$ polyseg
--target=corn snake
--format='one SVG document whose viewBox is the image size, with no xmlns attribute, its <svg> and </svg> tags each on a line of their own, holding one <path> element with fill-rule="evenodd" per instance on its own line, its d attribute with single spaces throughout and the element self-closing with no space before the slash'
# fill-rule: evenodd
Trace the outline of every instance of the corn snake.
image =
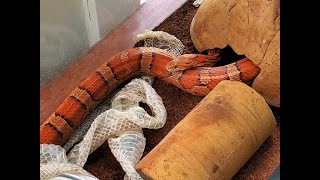
<svg viewBox="0 0 320 180">
<path fill-rule="evenodd" d="M 40 127 L 40 144 L 54 144 L 63 145 L 87 114 L 101 101 L 121 84 L 131 78 L 141 74 L 152 75 L 187 92 L 195 95 L 204 96 L 210 92 L 217 84 L 223 80 L 234 80 L 241 81 L 245 83 L 249 83 L 253 81 L 256 76 L 260 73 L 260 68 L 254 64 L 251 60 L 244 58 L 233 63 L 223 66 L 213 67 L 219 58 L 213 55 L 193 54 L 185 54 L 178 57 L 162 49 L 151 47 L 135 47 L 119 53 L 108 60 L 91 74 L 74 89 L 71 93 L 49 117 Z"/>
</svg>

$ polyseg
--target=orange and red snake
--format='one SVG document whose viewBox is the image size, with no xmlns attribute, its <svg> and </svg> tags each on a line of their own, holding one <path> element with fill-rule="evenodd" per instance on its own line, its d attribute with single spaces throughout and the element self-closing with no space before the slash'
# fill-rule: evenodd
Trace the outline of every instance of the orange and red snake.
<svg viewBox="0 0 320 180">
<path fill-rule="evenodd" d="M 218 58 L 214 55 L 192 54 L 186 54 L 178 57 L 165 50 L 152 47 L 135 47 L 119 53 L 108 60 L 87 77 L 84 81 L 81 82 L 40 127 L 40 143 L 63 145 L 72 134 L 87 114 L 105 97 L 118 87 L 123 82 L 135 76 L 143 74 L 152 75 L 187 92 L 191 93 L 195 95 L 204 96 L 210 92 L 221 80 L 234 80 L 241 81 L 245 83 L 249 83 L 253 81 L 256 76 L 260 73 L 260 68 L 247 58 L 245 58 L 224 66 L 212 67 L 217 62 Z"/>
</svg>

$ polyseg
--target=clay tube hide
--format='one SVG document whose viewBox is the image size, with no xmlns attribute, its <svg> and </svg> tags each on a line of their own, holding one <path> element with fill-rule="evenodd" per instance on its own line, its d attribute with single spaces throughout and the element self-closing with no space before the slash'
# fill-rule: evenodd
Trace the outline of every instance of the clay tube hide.
<svg viewBox="0 0 320 180">
<path fill-rule="evenodd" d="M 211 179 L 220 180 L 231 179 L 249 159 L 268 137 L 276 127 L 276 120 L 271 110 L 263 97 L 250 87 L 242 82 L 230 81 L 226 80 L 221 82 L 190 112 L 170 131 L 164 139 L 137 164 L 136 168 L 139 173 L 145 179 L 153 179 L 157 180 L 170 179 L 175 180 L 182 179 L 213 180 Z"/>
</svg>

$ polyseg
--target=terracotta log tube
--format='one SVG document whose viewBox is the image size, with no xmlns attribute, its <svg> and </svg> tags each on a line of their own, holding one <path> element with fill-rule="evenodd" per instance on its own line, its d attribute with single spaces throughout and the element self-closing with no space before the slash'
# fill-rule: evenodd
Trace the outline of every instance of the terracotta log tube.
<svg viewBox="0 0 320 180">
<path fill-rule="evenodd" d="M 232 178 L 264 142 L 276 127 L 276 120 L 271 110 L 263 97 L 252 88 L 241 82 L 225 80 L 221 82 L 189 113 L 169 132 L 165 138 L 136 165 L 136 169 L 144 179 L 165 180 L 193 179 L 202 180 L 228 180 Z"/>
</svg>

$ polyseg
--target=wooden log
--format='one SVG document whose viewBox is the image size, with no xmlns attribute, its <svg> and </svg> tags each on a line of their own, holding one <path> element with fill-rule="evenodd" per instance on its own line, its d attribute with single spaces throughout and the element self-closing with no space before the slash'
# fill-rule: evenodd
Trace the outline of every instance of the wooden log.
<svg viewBox="0 0 320 180">
<path fill-rule="evenodd" d="M 137 171 L 144 179 L 165 180 L 193 179 L 202 180 L 213 179 L 218 180 L 231 179 L 249 159 L 268 137 L 276 127 L 276 120 L 271 110 L 263 97 L 250 87 L 241 82 L 225 80 L 221 82 L 183 119 L 172 129 L 162 141 L 139 162 L 136 166 Z"/>
</svg>

